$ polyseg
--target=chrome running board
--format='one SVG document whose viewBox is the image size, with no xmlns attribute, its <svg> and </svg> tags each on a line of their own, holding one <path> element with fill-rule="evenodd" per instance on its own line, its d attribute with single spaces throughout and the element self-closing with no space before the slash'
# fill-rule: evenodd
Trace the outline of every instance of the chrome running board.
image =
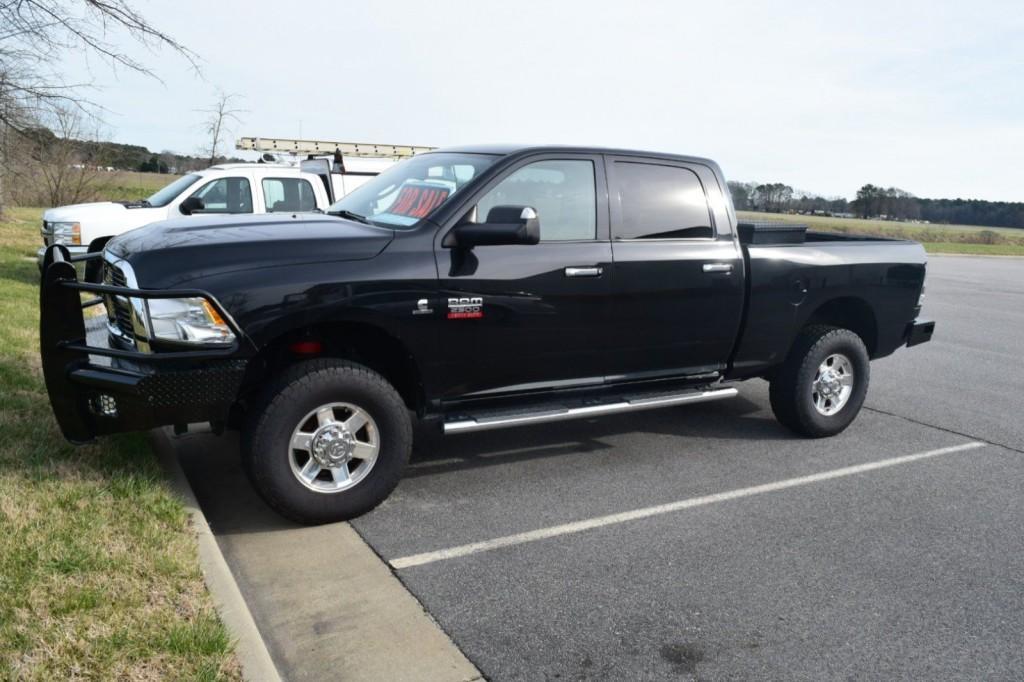
<svg viewBox="0 0 1024 682">
<path fill-rule="evenodd" d="M 672 406 L 681 404 L 704 402 L 734 397 L 739 393 L 734 387 L 716 389 L 687 391 L 673 394 L 663 394 L 646 397 L 640 396 L 630 399 L 621 399 L 614 402 L 583 405 L 579 407 L 550 407 L 516 413 L 505 412 L 499 415 L 460 415 L 444 422 L 443 429 L 444 434 L 463 433 L 591 417 Z"/>
</svg>

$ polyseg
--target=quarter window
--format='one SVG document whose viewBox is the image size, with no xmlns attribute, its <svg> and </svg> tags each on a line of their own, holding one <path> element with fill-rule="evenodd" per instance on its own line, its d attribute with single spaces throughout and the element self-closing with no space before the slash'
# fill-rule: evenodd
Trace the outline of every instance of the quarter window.
<svg viewBox="0 0 1024 682">
<path fill-rule="evenodd" d="M 706 195 L 697 175 L 689 169 L 672 166 L 627 162 L 615 162 L 615 174 L 620 212 L 618 224 L 613 230 L 616 239 L 710 238 L 714 236 Z"/>
<path fill-rule="evenodd" d="M 242 177 L 232 177 L 228 178 L 222 178 L 209 182 L 191 195 L 203 200 L 205 206 L 201 213 L 227 214 L 252 213 L 252 195 L 249 180 Z"/>
<path fill-rule="evenodd" d="M 487 193 L 477 205 L 478 220 L 484 223 L 490 210 L 496 206 L 527 206 L 537 210 L 542 241 L 588 240 L 596 238 L 596 197 L 594 163 L 588 160 L 545 160 L 526 165 L 514 172 Z"/>
<path fill-rule="evenodd" d="M 298 178 L 266 178 L 261 181 L 267 212 L 308 212 L 316 208 L 316 202 L 313 188 L 307 180 Z"/>
</svg>

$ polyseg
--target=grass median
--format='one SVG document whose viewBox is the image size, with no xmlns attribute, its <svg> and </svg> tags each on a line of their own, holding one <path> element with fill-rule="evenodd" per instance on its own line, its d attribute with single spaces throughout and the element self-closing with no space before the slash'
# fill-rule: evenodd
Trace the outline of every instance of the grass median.
<svg viewBox="0 0 1024 682">
<path fill-rule="evenodd" d="M 0 679 L 236 679 L 241 677 L 229 635 L 213 609 L 199 569 L 194 539 L 183 507 L 170 490 L 144 435 L 106 438 L 93 445 L 75 448 L 63 441 L 51 414 L 41 375 L 38 352 L 38 273 L 34 255 L 39 243 L 40 209 L 10 209 L 0 224 L 0 321 L 0 629 Z"/>
<path fill-rule="evenodd" d="M 812 230 L 835 233 L 911 239 L 922 242 L 929 253 L 1024 256 L 1024 229 L 1004 228 L 991 228 L 976 226 L 929 224 L 876 220 L 738 211 L 739 220 L 779 221 L 806 224 Z"/>
</svg>

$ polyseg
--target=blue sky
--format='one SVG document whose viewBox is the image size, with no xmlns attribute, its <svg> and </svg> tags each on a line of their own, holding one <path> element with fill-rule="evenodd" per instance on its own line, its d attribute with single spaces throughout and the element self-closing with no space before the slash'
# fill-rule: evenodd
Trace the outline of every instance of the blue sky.
<svg viewBox="0 0 1024 682">
<path fill-rule="evenodd" d="M 484 142 L 558 143 L 629 147 L 709 156 L 719 161 L 730 180 L 784 181 L 799 189 L 851 197 L 864 182 L 897 186 L 922 196 L 1024 201 L 1024 7 L 1019 2 L 685 2 L 503 1 L 385 2 L 179 0 L 175 3 L 138 1 L 135 5 L 152 21 L 202 56 L 201 79 L 178 57 L 127 46 L 161 76 L 162 83 L 75 56 L 65 62 L 68 79 L 89 78 L 97 88 L 90 97 L 107 107 L 106 131 L 114 140 L 191 153 L 202 144 L 198 109 L 211 102 L 218 87 L 242 95 L 243 119 L 235 134 L 444 145 Z"/>
</svg>

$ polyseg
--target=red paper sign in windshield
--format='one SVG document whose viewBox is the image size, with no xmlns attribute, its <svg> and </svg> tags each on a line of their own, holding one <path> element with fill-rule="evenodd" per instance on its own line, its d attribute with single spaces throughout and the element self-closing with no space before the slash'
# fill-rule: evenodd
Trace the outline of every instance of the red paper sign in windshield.
<svg viewBox="0 0 1024 682">
<path fill-rule="evenodd" d="M 428 185 L 416 185 L 410 184 L 401 189 L 398 196 L 392 206 L 388 209 L 389 213 L 416 218 L 421 218 L 426 216 L 435 208 L 443 203 L 450 194 L 447 188 Z"/>
</svg>

